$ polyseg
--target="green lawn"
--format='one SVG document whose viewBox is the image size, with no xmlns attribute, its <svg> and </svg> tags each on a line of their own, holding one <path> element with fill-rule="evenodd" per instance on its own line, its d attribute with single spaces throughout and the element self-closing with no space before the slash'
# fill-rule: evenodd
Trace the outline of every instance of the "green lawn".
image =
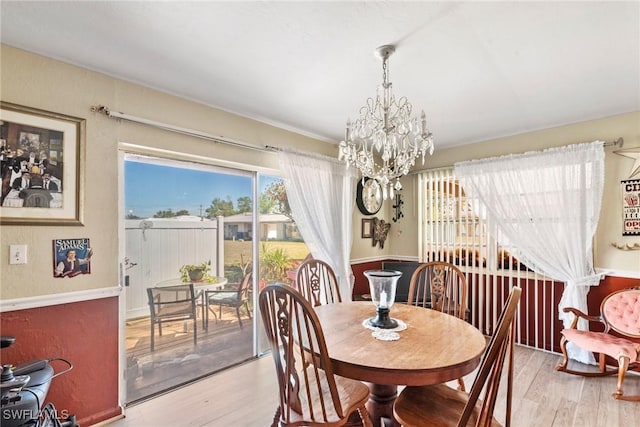
<svg viewBox="0 0 640 427">
<path fill-rule="evenodd" d="M 225 240 L 224 244 L 225 256 L 225 264 L 239 264 L 241 261 L 241 254 L 243 255 L 245 263 L 251 254 L 252 241 L 239 241 Z M 270 241 L 268 242 L 260 242 L 259 246 L 261 250 L 264 244 L 269 249 L 278 248 L 282 248 L 289 256 L 293 260 L 301 260 L 305 258 L 309 252 L 304 242 L 274 241 Z"/>
<path fill-rule="evenodd" d="M 251 263 L 252 241 L 241 241 L 225 240 L 224 244 L 225 258 L 225 275 L 232 278 L 237 281 L 237 276 L 241 276 L 240 270 L 239 266 Z M 262 252 L 264 246 L 267 250 L 282 249 L 291 261 L 293 267 L 306 257 L 309 252 L 304 242 L 277 241 L 259 242 L 259 248 Z M 234 275 L 232 271 L 236 272 Z"/>
</svg>

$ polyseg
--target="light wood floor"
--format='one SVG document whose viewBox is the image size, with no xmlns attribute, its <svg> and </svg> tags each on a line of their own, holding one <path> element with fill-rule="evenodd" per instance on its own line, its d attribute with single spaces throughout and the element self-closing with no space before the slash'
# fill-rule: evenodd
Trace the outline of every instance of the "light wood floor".
<svg viewBox="0 0 640 427">
<path fill-rule="evenodd" d="M 110 427 L 209 426 L 224 427 L 266 427 L 270 425 L 277 403 L 277 385 L 271 356 L 267 356 L 220 373 L 191 385 L 126 409 L 126 418 L 110 423 Z M 516 346 L 515 356 L 514 389 L 512 427 L 548 426 L 553 427 L 627 427 L 640 425 L 640 402 L 615 401 L 611 396 L 615 387 L 616 377 L 586 378 L 554 371 L 561 356 Z M 629 374 L 625 381 L 625 393 L 630 394 L 640 394 L 640 375 Z M 504 416 L 504 402 L 499 398 L 495 415 L 500 421 Z M 464 379 L 469 390 L 473 378 L 473 374 Z"/>
</svg>

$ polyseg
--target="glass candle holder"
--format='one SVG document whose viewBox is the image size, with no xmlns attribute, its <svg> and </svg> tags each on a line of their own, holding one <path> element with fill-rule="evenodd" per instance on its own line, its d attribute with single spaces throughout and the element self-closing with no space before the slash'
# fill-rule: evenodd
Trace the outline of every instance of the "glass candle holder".
<svg viewBox="0 0 640 427">
<path fill-rule="evenodd" d="M 402 272 L 393 270 L 367 270 L 364 273 L 368 280 L 372 301 L 376 308 L 376 316 L 369 319 L 368 323 L 372 326 L 384 329 L 391 329 L 397 327 L 397 322 L 389 317 L 390 308 L 394 305 L 398 279 L 402 276 Z"/>
</svg>

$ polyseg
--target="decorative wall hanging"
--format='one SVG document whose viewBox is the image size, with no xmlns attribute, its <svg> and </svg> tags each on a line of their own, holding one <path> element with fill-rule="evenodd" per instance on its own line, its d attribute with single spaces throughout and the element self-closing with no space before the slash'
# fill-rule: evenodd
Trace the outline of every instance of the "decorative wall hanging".
<svg viewBox="0 0 640 427">
<path fill-rule="evenodd" d="M 627 149 L 614 151 L 615 154 L 621 155 L 635 160 L 634 164 L 633 164 L 629 173 L 628 178 L 632 178 L 636 175 L 640 173 L 640 147 L 635 147 Z"/>
<path fill-rule="evenodd" d="M 640 250 L 640 243 L 636 243 L 630 244 L 632 243 L 622 244 L 614 242 L 610 244 L 617 249 L 626 251 L 635 250 Z"/>
<path fill-rule="evenodd" d="M 401 208 L 404 203 L 402 200 L 400 193 L 396 193 L 395 198 L 395 204 L 391 205 L 394 210 L 394 212 L 393 221 L 396 222 L 401 218 L 404 216 L 401 210 Z"/>
<path fill-rule="evenodd" d="M 373 221 L 373 231 L 372 246 L 376 246 L 377 243 L 380 249 L 383 249 L 385 241 L 388 235 L 391 225 L 390 223 L 387 223 L 383 220 L 381 220 L 374 216 Z"/>
<path fill-rule="evenodd" d="M 640 236 L 640 179 L 636 179 L 632 180 L 625 180 L 621 181 L 621 186 L 623 198 L 623 236 Z"/>
<path fill-rule="evenodd" d="M 77 239 L 57 239 L 53 240 L 53 276 L 58 278 L 69 277 L 74 277 L 81 274 L 91 274 L 91 267 L 90 263 L 93 252 L 90 246 L 90 242 L 88 238 L 79 238 Z"/>
<path fill-rule="evenodd" d="M 85 120 L 79 118 L 17 105 L 0 101 L 0 156 L 2 185 L 0 195 L 0 223 L 4 225 L 82 225 L 83 196 L 82 179 L 84 159 L 85 131 Z"/>
</svg>

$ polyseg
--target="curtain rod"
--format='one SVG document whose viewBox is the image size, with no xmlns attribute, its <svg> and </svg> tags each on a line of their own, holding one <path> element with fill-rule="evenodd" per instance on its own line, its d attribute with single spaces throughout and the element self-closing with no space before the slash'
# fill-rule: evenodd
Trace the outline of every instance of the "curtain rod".
<svg viewBox="0 0 640 427">
<path fill-rule="evenodd" d="M 195 130 L 176 126 L 152 120 L 112 111 L 108 106 L 96 105 L 98 106 L 91 106 L 90 111 L 98 113 L 102 113 L 111 118 L 124 120 L 157 128 L 185 135 L 204 139 L 210 141 L 263 152 L 273 152 L 278 148 L 269 146 L 262 147 L 234 140 L 221 136 L 216 136 Z"/>
<path fill-rule="evenodd" d="M 623 146 L 624 140 L 622 137 L 620 137 L 613 141 L 607 142 L 606 141 L 603 145 L 604 147 L 615 146 L 616 146 L 620 148 Z"/>
<path fill-rule="evenodd" d="M 428 172 L 444 170 L 452 169 L 455 166 L 451 165 L 452 166 L 444 166 L 436 168 L 429 168 L 412 171 L 408 175 L 420 174 L 428 171 Z M 623 147 L 624 140 L 621 136 L 615 140 L 603 143 L 603 147 L 615 146 L 619 147 Z"/>
</svg>

